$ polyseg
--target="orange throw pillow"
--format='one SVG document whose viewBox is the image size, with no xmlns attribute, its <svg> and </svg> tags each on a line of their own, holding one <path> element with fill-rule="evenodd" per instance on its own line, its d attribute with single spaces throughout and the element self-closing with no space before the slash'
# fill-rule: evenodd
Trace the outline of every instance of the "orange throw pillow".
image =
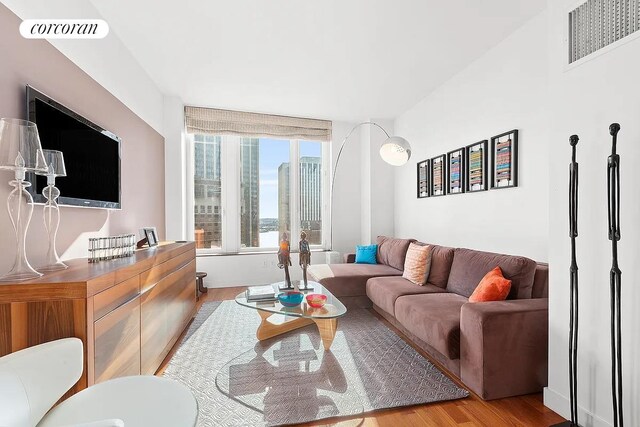
<svg viewBox="0 0 640 427">
<path fill-rule="evenodd" d="M 510 291 L 512 282 L 504 277 L 500 268 L 501 267 L 496 267 L 485 275 L 469 298 L 469 302 L 478 302 L 501 301 L 506 299 Z"/>
</svg>

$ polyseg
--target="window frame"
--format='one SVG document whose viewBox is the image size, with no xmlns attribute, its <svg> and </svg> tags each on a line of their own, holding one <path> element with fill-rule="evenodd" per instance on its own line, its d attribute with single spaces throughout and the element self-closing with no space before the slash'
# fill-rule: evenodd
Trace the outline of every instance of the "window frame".
<svg viewBox="0 0 640 427">
<path fill-rule="evenodd" d="M 269 253 L 277 252 L 278 247 L 241 247 L 241 228 L 240 224 L 241 202 L 241 158 L 240 141 L 244 136 L 221 135 L 220 163 L 221 173 L 221 201 L 220 206 L 222 243 L 220 248 L 202 248 L 196 249 L 197 255 L 215 255 Z M 300 159 L 300 142 L 316 142 L 321 144 L 322 184 L 321 188 L 322 218 L 321 244 L 310 245 L 311 251 L 324 251 L 329 249 L 330 243 L 330 177 L 331 141 L 314 141 L 307 139 L 283 139 L 289 141 L 290 187 L 290 240 L 292 252 L 297 252 L 300 232 L 300 175 L 299 171 Z M 195 168 L 195 134 L 186 133 L 187 153 L 186 205 L 187 231 L 190 236 L 194 236 L 195 228 L 195 182 L 194 178 Z"/>
</svg>

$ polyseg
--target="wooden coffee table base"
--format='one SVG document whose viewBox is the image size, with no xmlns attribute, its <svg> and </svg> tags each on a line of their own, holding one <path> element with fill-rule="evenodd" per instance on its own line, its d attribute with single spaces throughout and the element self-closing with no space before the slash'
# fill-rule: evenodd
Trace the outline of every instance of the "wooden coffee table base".
<svg viewBox="0 0 640 427">
<path fill-rule="evenodd" d="M 280 314 L 257 310 L 262 320 L 257 330 L 256 335 L 257 339 L 262 341 L 314 323 L 317 325 L 323 344 L 325 350 L 328 351 L 332 345 L 337 329 L 337 318 L 312 319 L 297 317 L 288 317 Z M 281 321 L 277 323 L 270 320 L 272 317 Z"/>
</svg>

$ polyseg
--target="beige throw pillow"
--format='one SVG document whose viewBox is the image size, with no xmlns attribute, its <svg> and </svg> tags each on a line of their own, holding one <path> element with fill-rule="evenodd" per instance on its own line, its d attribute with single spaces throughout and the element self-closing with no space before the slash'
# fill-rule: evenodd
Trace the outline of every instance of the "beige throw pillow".
<svg viewBox="0 0 640 427">
<path fill-rule="evenodd" d="M 404 265 L 404 269 L 402 277 L 418 285 L 423 285 L 426 283 L 429 273 L 431 265 L 431 246 L 427 245 L 419 245 L 411 242 L 407 251 Z"/>
</svg>

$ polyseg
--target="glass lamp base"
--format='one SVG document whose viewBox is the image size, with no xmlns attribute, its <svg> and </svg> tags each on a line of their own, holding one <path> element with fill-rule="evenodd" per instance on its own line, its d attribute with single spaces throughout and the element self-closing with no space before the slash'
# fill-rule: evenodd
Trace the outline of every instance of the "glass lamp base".
<svg viewBox="0 0 640 427">
<path fill-rule="evenodd" d="M 32 269 L 24 269 L 20 270 L 13 270 L 6 274 L 0 277 L 0 282 L 14 282 L 27 280 L 34 279 L 41 277 L 43 273 L 40 273 Z"/>
<path fill-rule="evenodd" d="M 55 271 L 69 268 L 66 264 L 61 261 L 59 261 L 59 262 L 38 267 L 38 270 L 46 272 L 51 271 Z"/>
<path fill-rule="evenodd" d="M 31 267 L 27 259 L 26 252 L 26 238 L 28 226 L 33 212 L 33 198 L 26 189 L 31 185 L 29 182 L 24 181 L 24 169 L 16 169 L 16 180 L 10 181 L 10 185 L 14 187 L 7 199 L 7 206 L 10 218 L 15 232 L 15 236 L 17 247 L 15 260 L 11 269 L 8 273 L 0 277 L 0 281 L 5 282 L 10 282 L 21 281 L 38 278 L 43 275 Z"/>
</svg>

